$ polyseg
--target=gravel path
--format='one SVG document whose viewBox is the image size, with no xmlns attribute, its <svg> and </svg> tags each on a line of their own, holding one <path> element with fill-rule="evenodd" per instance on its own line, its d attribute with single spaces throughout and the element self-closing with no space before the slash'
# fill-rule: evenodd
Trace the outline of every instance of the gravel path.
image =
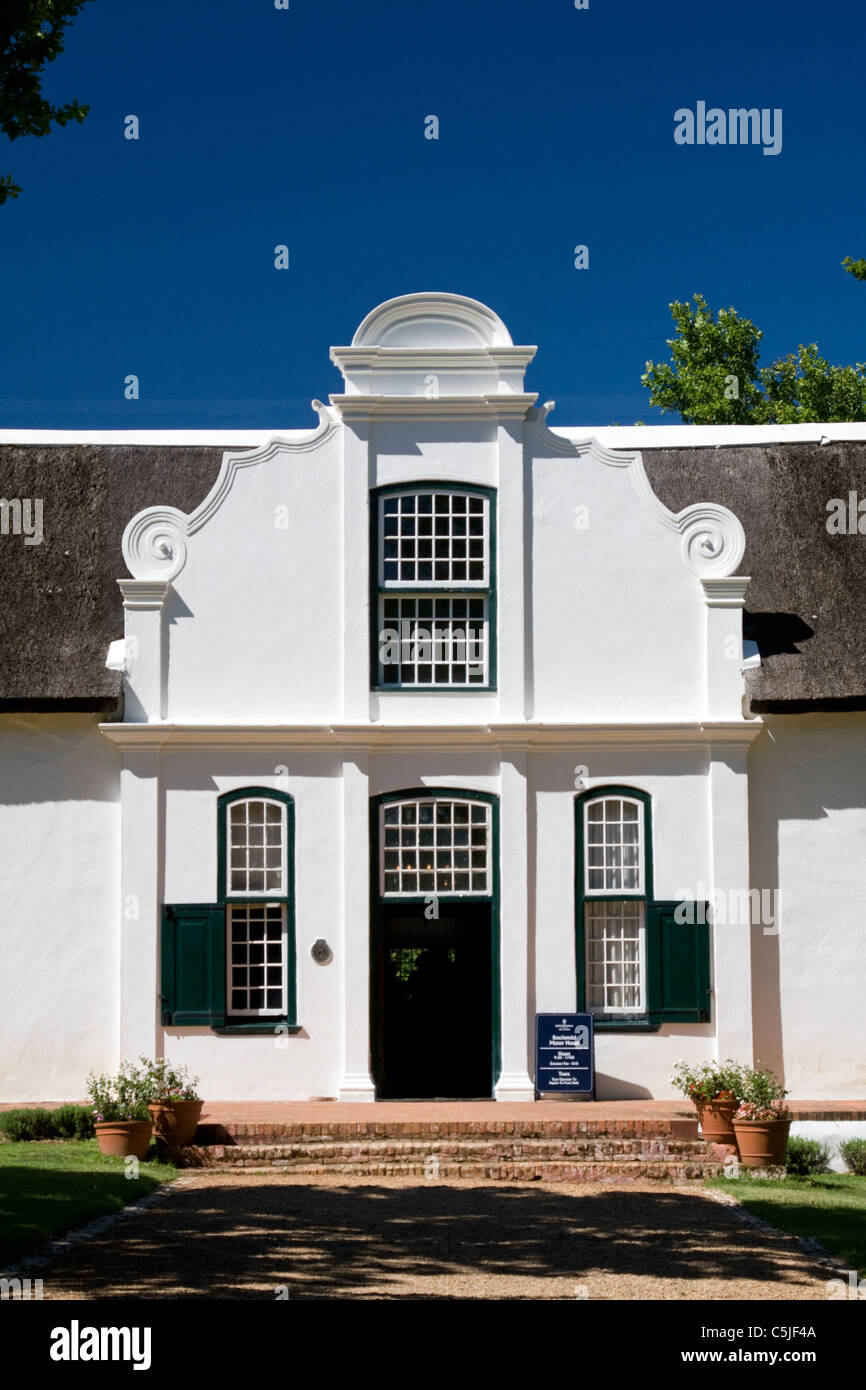
<svg viewBox="0 0 866 1390">
<path fill-rule="evenodd" d="M 288 1174 L 236 1175 L 184 1174 L 165 1200 L 79 1244 L 42 1271 L 45 1299 L 142 1298 L 327 1298 L 714 1299 L 824 1299 L 827 1274 L 793 1239 L 744 1226 L 732 1209 L 710 1200 L 699 1187 L 627 1184 L 506 1183 L 454 1180 L 443 1182 L 398 1178 L 295 1178 Z"/>
</svg>

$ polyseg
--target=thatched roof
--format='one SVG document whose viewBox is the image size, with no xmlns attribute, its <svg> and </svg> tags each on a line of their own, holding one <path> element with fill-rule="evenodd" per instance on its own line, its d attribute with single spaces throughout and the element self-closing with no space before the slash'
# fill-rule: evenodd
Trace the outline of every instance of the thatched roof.
<svg viewBox="0 0 866 1390">
<path fill-rule="evenodd" d="M 119 542 L 128 519 L 147 505 L 167 504 L 189 512 L 205 497 L 219 470 L 223 449 L 198 445 L 58 444 L 0 445 L 0 497 L 44 499 L 44 541 L 27 547 L 21 537 L 0 536 L 0 566 L 5 600 L 0 608 L 0 708 L 112 709 L 120 693 L 120 674 L 104 668 L 108 643 L 123 634 L 122 603 L 116 580 L 126 574 Z M 741 571 L 753 577 L 747 596 L 746 634 L 758 640 L 764 665 L 746 674 L 751 712 L 821 707 L 866 709 L 866 626 L 863 615 L 866 586 L 866 536 L 827 533 L 827 501 L 855 492 L 866 499 L 866 441 L 643 449 L 645 468 L 660 499 L 674 511 L 701 499 L 725 504 L 740 517 L 748 542 Z"/>
<path fill-rule="evenodd" d="M 121 553 L 121 539 L 128 520 L 141 509 L 161 502 L 189 512 L 205 497 L 220 469 L 222 448 L 107 445 L 0 445 L 0 498 L 43 498 L 43 543 L 25 546 L 22 537 L 0 536 L 0 572 L 5 601 L 0 606 L 0 708 L 112 708 L 120 695 L 121 673 L 105 669 L 108 644 L 125 633 L 122 599 L 116 580 L 129 575 Z"/>
<path fill-rule="evenodd" d="M 802 708 L 866 708 L 866 622 L 863 615 L 866 592 L 866 535 L 833 535 L 827 531 L 827 501 L 856 493 L 866 499 L 866 441 L 826 443 L 786 443 L 756 446 L 643 450 L 645 468 L 656 493 L 670 509 L 679 510 L 693 501 L 706 500 L 726 505 L 741 519 L 746 535 L 746 549 L 740 572 L 753 578 L 747 591 L 744 634 L 757 640 L 763 665 L 747 673 L 746 686 L 750 712 L 794 712 Z"/>
</svg>

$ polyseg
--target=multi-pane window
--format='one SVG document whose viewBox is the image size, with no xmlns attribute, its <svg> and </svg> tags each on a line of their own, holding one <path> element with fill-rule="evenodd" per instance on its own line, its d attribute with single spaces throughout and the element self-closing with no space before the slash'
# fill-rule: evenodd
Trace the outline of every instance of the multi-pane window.
<svg viewBox="0 0 866 1390">
<path fill-rule="evenodd" d="M 282 895 L 285 891 L 286 876 L 285 847 L 286 808 L 284 804 L 263 799 L 251 799 L 232 802 L 229 807 L 228 839 L 227 892 L 229 896 L 261 894 Z"/>
<path fill-rule="evenodd" d="M 645 970 L 645 937 L 644 904 L 636 901 L 614 902 L 587 902 L 585 909 L 585 935 L 587 955 L 587 1006 L 591 1012 L 606 1014 L 634 1014 L 644 1012 Z"/>
<path fill-rule="evenodd" d="M 641 892 L 643 887 L 641 826 L 644 808 L 636 801 L 620 798 L 607 798 L 585 803 L 586 892 Z"/>
<path fill-rule="evenodd" d="M 284 1017 L 294 1006 L 294 982 L 288 977 L 293 970 L 294 950 L 289 948 L 293 866 L 290 861 L 292 810 L 290 798 L 257 787 L 225 795 L 219 808 L 222 819 L 220 861 L 221 893 L 225 909 L 226 953 L 226 1013 L 238 1022 L 251 1023 L 257 1018 Z"/>
<path fill-rule="evenodd" d="M 385 688 L 489 687 L 492 683 L 490 640 L 493 596 L 492 582 L 493 520 L 489 493 L 430 486 L 400 491 L 388 491 L 378 494 L 376 515 L 378 603 L 376 609 L 374 672 L 376 683 Z"/>
<path fill-rule="evenodd" d="M 287 943 L 286 909 L 284 904 L 259 903 L 229 905 L 228 981 L 229 1013 L 236 1015 L 283 1015 L 286 1009 Z"/>
<path fill-rule="evenodd" d="M 586 992 L 586 1007 L 597 1016 L 640 1015 L 646 1012 L 647 967 L 646 962 L 646 861 L 648 825 L 646 800 L 617 789 L 617 794 L 606 793 L 584 799 L 581 804 L 583 861 L 581 865 Z"/>
<path fill-rule="evenodd" d="M 485 802 L 437 797 L 387 803 L 380 808 L 381 894 L 385 897 L 409 896 L 423 894 L 471 894 L 488 895 L 491 891 L 491 807 Z"/>
</svg>

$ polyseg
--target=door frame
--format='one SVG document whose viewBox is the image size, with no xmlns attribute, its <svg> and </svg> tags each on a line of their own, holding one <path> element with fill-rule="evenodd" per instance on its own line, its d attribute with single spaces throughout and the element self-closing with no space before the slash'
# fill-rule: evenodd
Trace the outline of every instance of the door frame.
<svg viewBox="0 0 866 1390">
<path fill-rule="evenodd" d="M 435 895 L 443 902 L 479 901 L 490 904 L 491 960 L 491 1072 L 490 1096 L 492 1100 L 501 1072 L 501 969 L 500 944 L 499 798 L 498 794 L 438 785 L 411 787 L 379 793 L 370 798 L 370 901 L 369 906 L 370 940 L 369 980 L 371 1073 L 378 1093 L 383 1082 L 383 1053 L 384 1043 L 379 985 L 380 954 L 383 948 L 382 899 L 379 892 L 380 854 L 380 807 L 390 802 L 418 798 L 458 799 L 483 802 L 491 806 L 491 893 L 487 895 L 456 893 Z M 389 903 L 424 904 L 431 893 L 421 893 L 387 900 Z"/>
</svg>

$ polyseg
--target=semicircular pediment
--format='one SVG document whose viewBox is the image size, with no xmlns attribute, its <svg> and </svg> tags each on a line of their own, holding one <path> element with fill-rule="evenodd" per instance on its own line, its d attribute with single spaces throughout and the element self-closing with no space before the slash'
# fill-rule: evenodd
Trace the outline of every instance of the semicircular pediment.
<svg viewBox="0 0 866 1390">
<path fill-rule="evenodd" d="M 409 350 L 430 348 L 481 349 L 512 346 L 512 338 L 505 325 L 496 313 L 478 301 L 462 296 L 446 293 L 430 292 L 406 295 L 384 302 L 367 315 L 353 337 L 352 347 L 374 346 L 383 349 Z"/>
</svg>

